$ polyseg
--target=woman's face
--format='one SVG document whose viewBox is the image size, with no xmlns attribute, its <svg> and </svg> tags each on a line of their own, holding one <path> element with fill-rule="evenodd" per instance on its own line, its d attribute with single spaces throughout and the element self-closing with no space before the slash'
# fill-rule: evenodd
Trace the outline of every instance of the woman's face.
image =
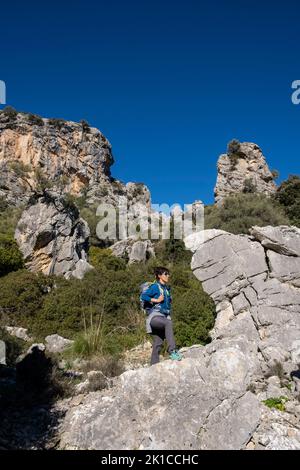
<svg viewBox="0 0 300 470">
<path fill-rule="evenodd" d="M 159 277 L 161 281 L 165 282 L 163 283 L 167 283 L 169 282 L 170 274 L 164 273 L 161 275 L 159 276 L 161 277 Z"/>
</svg>

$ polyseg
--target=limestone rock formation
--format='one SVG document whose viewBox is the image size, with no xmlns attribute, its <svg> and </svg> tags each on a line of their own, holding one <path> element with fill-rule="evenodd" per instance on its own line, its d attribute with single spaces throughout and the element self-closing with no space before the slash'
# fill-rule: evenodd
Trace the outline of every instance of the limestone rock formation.
<svg viewBox="0 0 300 470">
<path fill-rule="evenodd" d="M 18 327 L 4 326 L 5 329 L 10 335 L 23 340 L 23 341 L 30 342 L 34 339 L 28 334 L 28 329 L 22 328 L 23 327 Z"/>
<path fill-rule="evenodd" d="M 210 231 L 200 245 L 196 246 L 192 261 L 192 268 L 196 277 L 201 280 L 204 290 L 211 295 L 217 306 L 217 319 L 212 335 L 213 341 L 205 346 L 197 345 L 182 350 L 184 358 L 180 363 L 167 360 L 153 366 L 127 371 L 117 378 L 110 389 L 86 394 L 74 406 L 70 405 L 61 427 L 60 449 L 179 449 L 183 450 L 206 449 L 300 449 L 300 434 L 298 429 L 300 405 L 296 398 L 299 378 L 300 292 L 297 285 L 300 275 L 300 228 L 282 226 L 278 227 L 253 227 L 251 235 L 234 235 L 221 231 Z M 278 396 L 285 396 L 286 408 L 281 411 L 267 408 L 263 401 Z M 275 266 L 269 262 L 271 252 L 283 258 L 283 262 L 278 261 Z M 286 257 L 292 262 L 293 270 L 286 276 Z"/>
<path fill-rule="evenodd" d="M 245 185 L 250 184 L 255 187 L 256 192 L 269 195 L 275 192 L 276 188 L 273 175 L 268 166 L 265 158 L 259 146 L 254 143 L 245 142 L 240 144 L 239 149 L 231 155 L 225 154 L 220 155 L 217 165 L 217 181 L 214 189 L 215 203 L 220 204 L 225 197 L 231 194 L 243 192 Z"/>
<path fill-rule="evenodd" d="M 57 334 L 53 334 L 45 337 L 45 342 L 46 350 L 51 353 L 61 353 L 70 347 L 74 342 L 73 340 L 70 340 L 63 337 Z"/>
<path fill-rule="evenodd" d="M 82 278 L 87 270 L 92 269 L 87 260 L 88 240 L 90 232 L 87 223 L 79 217 L 79 213 L 75 206 L 67 204 L 64 198 L 58 194 L 49 191 L 36 196 L 32 203 L 28 208 L 24 210 L 16 228 L 15 238 L 23 254 L 26 266 L 30 271 L 35 272 L 41 271 L 45 274 L 49 274 L 64 275 L 67 279 L 71 276 Z"/>
<path fill-rule="evenodd" d="M 0 114 L 0 196 L 4 197 L 10 204 L 17 205 L 26 203 L 33 192 L 38 186 L 41 177 L 52 184 L 55 190 L 59 189 L 76 196 L 85 195 L 90 203 L 102 201 L 117 205 L 119 196 L 123 195 L 127 197 L 130 205 L 138 201 L 150 206 L 150 194 L 148 188 L 141 183 L 129 183 L 125 184 L 111 177 L 110 168 L 114 161 L 110 143 L 99 130 L 83 123 L 78 123 L 56 119 L 47 119 L 25 113 L 18 113 L 9 115 L 3 111 Z"/>
<path fill-rule="evenodd" d="M 110 246 L 110 248 L 115 256 L 125 259 L 130 264 L 137 262 L 143 262 L 147 260 L 151 257 L 155 256 L 154 249 L 151 240 L 138 240 L 134 237 L 130 237 L 123 240 L 121 240 Z"/>
</svg>

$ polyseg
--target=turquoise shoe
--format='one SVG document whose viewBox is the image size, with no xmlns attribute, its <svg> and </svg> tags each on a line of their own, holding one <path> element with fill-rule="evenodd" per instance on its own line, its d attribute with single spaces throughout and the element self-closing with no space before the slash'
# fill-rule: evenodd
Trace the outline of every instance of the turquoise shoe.
<svg viewBox="0 0 300 470">
<path fill-rule="evenodd" d="M 178 351 L 175 350 L 171 352 L 170 355 L 170 359 L 173 360 L 181 361 L 182 360 L 182 356 L 181 355 Z"/>
</svg>

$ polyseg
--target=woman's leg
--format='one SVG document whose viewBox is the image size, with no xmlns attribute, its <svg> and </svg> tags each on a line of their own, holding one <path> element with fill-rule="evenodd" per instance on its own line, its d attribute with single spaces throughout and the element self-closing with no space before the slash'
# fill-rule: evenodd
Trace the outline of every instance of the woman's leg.
<svg viewBox="0 0 300 470">
<path fill-rule="evenodd" d="M 155 316 L 151 321 L 151 326 L 153 330 L 153 334 L 162 340 L 156 339 L 153 344 L 153 350 L 152 355 L 153 353 L 155 357 L 154 349 L 154 345 L 157 349 L 159 347 L 160 352 L 164 339 L 166 338 L 168 345 L 168 353 L 176 349 L 175 339 L 174 337 L 172 321 L 171 320 L 161 316 Z M 160 343 L 160 347 L 158 346 Z"/>
<path fill-rule="evenodd" d="M 158 333 L 160 334 L 154 334 L 153 332 L 153 341 L 152 350 L 151 361 L 151 365 L 153 365 L 159 362 L 159 355 L 162 348 L 164 339 L 161 335 L 161 332 Z"/>
<path fill-rule="evenodd" d="M 176 350 L 176 344 L 173 329 L 173 324 L 171 319 L 166 318 L 165 333 L 166 338 L 168 345 L 168 352 L 171 353 L 171 351 Z"/>
</svg>

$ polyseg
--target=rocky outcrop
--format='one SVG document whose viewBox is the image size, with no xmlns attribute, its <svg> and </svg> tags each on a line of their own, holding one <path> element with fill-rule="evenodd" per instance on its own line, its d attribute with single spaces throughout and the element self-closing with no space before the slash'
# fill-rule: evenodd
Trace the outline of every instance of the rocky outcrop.
<svg viewBox="0 0 300 470">
<path fill-rule="evenodd" d="M 250 186 L 258 193 L 269 195 L 275 192 L 276 188 L 274 181 L 274 177 L 267 164 L 264 156 L 259 146 L 253 143 L 245 142 L 240 144 L 239 149 L 233 153 L 220 155 L 217 165 L 217 181 L 214 189 L 215 203 L 220 204 L 225 197 L 234 193 L 238 193 L 251 190 Z"/>
<path fill-rule="evenodd" d="M 142 202 L 150 207 L 150 193 L 146 186 L 141 183 L 129 183 L 125 184 L 111 177 L 110 168 L 114 161 L 110 143 L 98 129 L 91 127 L 85 123 L 78 123 L 56 119 L 47 119 L 25 113 L 7 114 L 3 110 L 0 114 L 0 196 L 4 197 L 10 204 L 17 205 L 24 204 L 38 187 L 42 178 L 56 190 L 58 189 L 76 196 L 85 195 L 89 203 L 102 201 L 117 205 L 119 196 L 123 195 L 127 197 L 130 204 L 137 202 Z"/>
<path fill-rule="evenodd" d="M 115 256 L 125 259 L 130 264 L 138 262 L 144 262 L 155 255 L 154 249 L 151 240 L 137 240 L 133 237 L 131 237 L 126 239 L 118 241 L 110 247 L 110 248 Z"/>
<path fill-rule="evenodd" d="M 29 342 L 33 341 L 33 339 L 28 333 L 28 329 L 22 328 L 23 327 L 18 327 L 4 326 L 5 329 L 10 335 L 23 340 L 24 341 Z"/>
<path fill-rule="evenodd" d="M 45 343 L 46 351 L 52 353 L 61 353 L 65 351 L 67 349 L 71 347 L 74 342 L 75 341 L 64 338 L 57 334 L 53 334 L 45 337 Z"/>
<path fill-rule="evenodd" d="M 213 335 L 216 338 L 230 337 L 239 331 L 247 332 L 247 336 L 254 338 L 264 359 L 268 363 L 278 360 L 283 363 L 287 362 L 286 367 L 298 367 L 290 361 L 293 349 L 300 337 L 300 292 L 299 288 L 300 272 L 300 228 L 284 226 L 274 227 L 266 227 L 254 227 L 250 230 L 251 235 L 237 235 L 216 231 L 214 237 L 205 241 L 195 253 L 192 260 L 192 268 L 195 275 L 202 283 L 203 288 L 214 299 L 218 313 Z"/>
<path fill-rule="evenodd" d="M 72 276 L 79 278 L 83 277 L 86 271 L 93 267 L 87 262 L 88 239 L 90 232 L 87 224 L 84 220 L 80 218 L 77 208 L 73 205 L 67 203 L 63 197 L 56 193 L 48 191 L 36 196 L 29 207 L 23 211 L 21 218 L 18 223 L 15 234 L 15 238 L 24 257 L 26 267 L 33 272 L 37 272 L 41 271 L 45 274 L 51 274 L 62 275 L 68 278 Z"/>
<path fill-rule="evenodd" d="M 300 275 L 300 230 L 294 227 L 253 227 L 251 235 L 234 235 L 221 231 L 210 231 L 197 246 L 192 261 L 193 272 L 216 303 L 218 313 L 210 344 L 182 349 L 184 359 L 180 362 L 164 361 L 154 366 L 127 371 L 115 379 L 114 386 L 110 389 L 85 395 L 74 406 L 70 406 L 62 425 L 60 447 L 66 449 L 231 449 L 300 449 L 299 417 L 300 405 L 297 399 L 299 377 L 300 293 L 297 283 Z M 270 252 L 293 261 L 293 271 L 286 277 L 286 261 L 276 263 L 276 268 L 269 262 Z M 281 411 L 267 407 L 263 400 L 283 397 L 286 404 Z"/>
</svg>

